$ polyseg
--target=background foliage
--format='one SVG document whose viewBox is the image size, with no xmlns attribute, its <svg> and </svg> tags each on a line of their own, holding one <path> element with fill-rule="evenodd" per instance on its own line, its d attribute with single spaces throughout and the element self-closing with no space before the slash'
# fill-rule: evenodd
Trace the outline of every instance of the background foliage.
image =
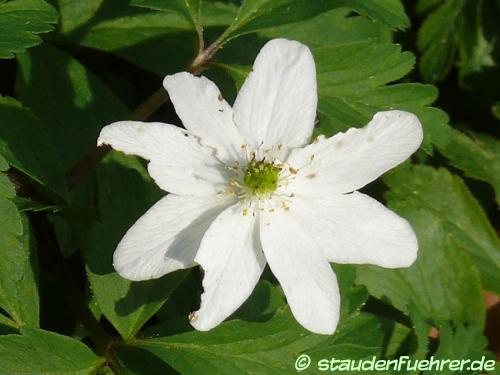
<svg viewBox="0 0 500 375">
<path fill-rule="evenodd" d="M 111 374 L 186 374 L 291 373 L 296 356 L 305 352 L 313 358 L 394 358 L 399 356 L 453 358 L 495 357 L 499 350 L 498 311 L 494 294 L 500 294 L 500 250 L 497 209 L 500 198 L 500 144 L 496 138 L 500 116 L 500 2 L 493 0 L 348 1 L 344 0 L 203 0 L 0 0 L 0 315 L 0 369 L 7 374 Z M 363 190 L 411 221 L 420 241 L 420 257 L 410 269 L 387 270 L 372 266 L 334 266 L 341 285 L 342 313 L 339 328 L 332 337 L 314 335 L 302 329 L 291 316 L 281 290 L 268 271 L 248 302 L 228 321 L 208 333 L 196 332 L 188 324 L 187 315 L 198 307 L 202 276 L 197 268 L 174 273 L 159 280 L 131 283 L 116 275 L 110 262 L 114 248 L 126 229 L 163 194 L 147 175 L 142 160 L 94 148 L 98 132 L 107 123 L 127 118 L 180 123 L 160 84 L 164 75 L 188 69 L 208 76 L 220 86 L 225 97 L 233 100 L 262 44 L 275 36 L 299 40 L 311 47 L 317 64 L 319 92 L 317 133 L 329 135 L 367 122 L 376 111 L 394 108 L 416 112 L 424 125 L 425 141 L 414 158 Z"/>
</svg>

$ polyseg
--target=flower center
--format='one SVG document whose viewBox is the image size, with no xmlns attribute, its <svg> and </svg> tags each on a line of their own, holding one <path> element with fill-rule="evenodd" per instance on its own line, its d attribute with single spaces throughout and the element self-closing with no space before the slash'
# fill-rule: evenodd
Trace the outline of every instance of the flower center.
<svg viewBox="0 0 500 375">
<path fill-rule="evenodd" d="M 276 190 L 278 186 L 279 174 L 281 167 L 269 162 L 263 161 L 251 160 L 248 164 L 244 173 L 243 180 L 245 186 L 254 194 L 258 195 L 272 192 Z"/>
</svg>

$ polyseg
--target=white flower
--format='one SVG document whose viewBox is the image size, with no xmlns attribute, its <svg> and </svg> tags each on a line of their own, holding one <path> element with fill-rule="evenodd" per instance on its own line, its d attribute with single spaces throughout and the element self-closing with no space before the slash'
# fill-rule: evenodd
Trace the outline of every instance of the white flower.
<svg viewBox="0 0 500 375">
<path fill-rule="evenodd" d="M 422 143 L 422 128 L 415 115 L 401 111 L 378 112 L 363 129 L 354 128 L 330 138 L 321 137 L 309 144 L 315 121 L 317 101 L 316 73 L 313 57 L 307 47 L 295 41 L 276 39 L 267 43 L 257 56 L 253 69 L 241 89 L 233 107 L 224 100 L 215 84 L 207 79 L 184 72 L 165 77 L 164 85 L 186 130 L 168 124 L 127 121 L 114 123 L 103 128 L 97 144 L 110 144 L 114 149 L 149 159 L 148 171 L 159 186 L 170 194 L 160 200 L 128 230 L 114 253 L 114 267 L 125 279 L 138 280 L 157 278 L 170 272 L 199 264 L 204 268 L 203 293 L 199 310 L 192 314 L 191 323 L 197 330 L 208 330 L 216 326 L 235 311 L 251 294 L 267 263 L 282 286 L 292 313 L 300 324 L 312 332 L 332 335 L 338 323 L 340 299 L 337 281 L 329 262 L 362 264 L 367 263 L 390 268 L 409 267 L 416 258 L 418 246 L 416 237 L 408 222 L 368 196 L 356 191 L 408 158 Z"/>
</svg>

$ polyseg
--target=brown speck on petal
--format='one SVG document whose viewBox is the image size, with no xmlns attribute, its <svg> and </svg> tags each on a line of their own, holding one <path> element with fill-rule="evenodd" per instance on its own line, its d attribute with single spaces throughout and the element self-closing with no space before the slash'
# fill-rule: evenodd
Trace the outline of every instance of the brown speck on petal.
<svg viewBox="0 0 500 375">
<path fill-rule="evenodd" d="M 192 322 L 196 321 L 197 317 L 195 313 L 196 312 L 191 312 L 188 316 L 189 321 Z"/>
</svg>

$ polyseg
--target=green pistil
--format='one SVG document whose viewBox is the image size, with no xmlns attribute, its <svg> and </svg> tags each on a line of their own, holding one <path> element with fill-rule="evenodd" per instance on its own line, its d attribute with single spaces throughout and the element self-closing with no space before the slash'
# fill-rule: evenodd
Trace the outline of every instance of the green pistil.
<svg viewBox="0 0 500 375">
<path fill-rule="evenodd" d="M 252 160 L 248 164 L 244 174 L 244 185 L 255 194 L 263 194 L 272 192 L 276 190 L 278 186 L 279 174 L 281 168 L 271 163 L 263 161 Z"/>
</svg>

